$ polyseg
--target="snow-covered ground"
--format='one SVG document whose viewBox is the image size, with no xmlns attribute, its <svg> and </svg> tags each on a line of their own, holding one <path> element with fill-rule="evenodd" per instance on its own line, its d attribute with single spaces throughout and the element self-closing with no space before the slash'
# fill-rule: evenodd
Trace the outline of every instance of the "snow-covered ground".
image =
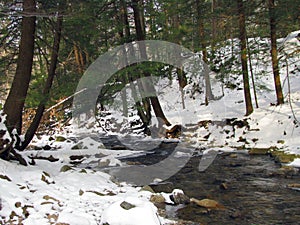
<svg viewBox="0 0 300 225">
<path fill-rule="evenodd" d="M 56 133 L 51 139 L 49 136 L 35 137 L 31 144 L 40 150 L 32 149 L 22 153 L 27 158 L 31 157 L 36 158 L 28 167 L 21 166 L 14 162 L 7 162 L 0 159 L 0 224 L 78 224 L 142 225 L 172 224 L 172 222 L 160 217 L 155 206 L 149 201 L 151 193 L 147 191 L 141 191 L 141 187 L 134 187 L 126 183 L 119 183 L 113 180 L 110 175 L 96 169 L 111 166 L 123 166 L 119 159 L 123 157 L 143 153 L 143 147 L 137 151 L 125 150 L 114 150 L 106 149 L 102 143 L 87 136 L 81 140 L 73 139 L 76 135 L 69 126 L 65 131 Z M 201 148 L 223 150 L 234 150 L 240 147 L 249 149 L 254 148 L 268 148 L 273 147 L 291 154 L 300 155 L 300 69 L 299 54 L 293 54 L 292 49 L 299 48 L 300 44 L 296 36 L 300 31 L 291 34 L 285 39 L 281 40 L 281 56 L 286 57 L 290 67 L 285 66 L 285 61 L 281 60 L 281 76 L 286 103 L 275 107 L 276 100 L 269 56 L 258 55 L 263 61 L 253 59 L 253 66 L 256 78 L 258 101 L 259 106 L 250 116 L 244 117 L 245 110 L 243 90 L 223 88 L 211 73 L 213 91 L 216 96 L 221 96 L 224 89 L 224 97 L 218 100 L 212 101 L 205 107 L 203 94 L 198 93 L 191 95 L 193 88 L 192 82 L 185 89 L 184 99 L 186 108 L 182 110 L 182 99 L 176 79 L 171 82 L 167 79 L 160 79 L 156 86 L 163 109 L 171 123 L 195 127 L 194 132 L 188 131 L 182 134 L 182 141 L 186 141 L 191 148 Z M 248 125 L 240 128 L 224 124 L 224 120 L 234 118 L 241 121 L 247 120 Z M 242 86 L 241 77 L 233 74 L 226 77 L 226 81 Z M 97 125 L 88 129 L 76 130 L 81 133 L 98 133 Z M 84 165 L 90 165 L 89 169 L 83 167 L 72 167 L 71 161 L 79 161 Z M 300 168 L 300 161 L 298 157 L 290 165 Z M 196 82 L 203 81 L 198 77 L 188 77 Z M 117 111 L 111 111 L 115 113 L 110 117 L 121 118 Z M 52 150 L 42 150 L 48 144 Z M 63 136 L 66 140 L 57 140 L 59 136 Z M 3 117 L 0 129 L 4 129 L 3 124 Z M 123 202 L 130 208 L 125 209 Z M 78 159 L 70 159 L 75 155 Z M 48 158 L 55 159 L 51 163 Z M 286 73 L 289 72 L 289 81 Z M 223 50 L 229 54 L 227 49 Z"/>
</svg>

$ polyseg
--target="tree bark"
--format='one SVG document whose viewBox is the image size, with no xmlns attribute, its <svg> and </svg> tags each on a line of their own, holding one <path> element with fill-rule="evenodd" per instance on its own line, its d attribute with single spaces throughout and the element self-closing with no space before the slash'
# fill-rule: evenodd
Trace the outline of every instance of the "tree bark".
<svg viewBox="0 0 300 225">
<path fill-rule="evenodd" d="M 239 19 L 239 35 L 240 43 L 241 59 L 242 69 L 243 79 L 244 91 L 244 95 L 246 106 L 246 115 L 250 115 L 253 111 L 253 107 L 252 105 L 250 88 L 249 81 L 248 69 L 247 60 L 247 51 L 246 34 L 245 15 L 244 11 L 243 0 L 237 0 L 238 13 Z"/>
<path fill-rule="evenodd" d="M 269 13 L 270 25 L 270 30 L 271 46 L 271 50 L 272 64 L 274 80 L 276 93 L 277 101 L 277 105 L 283 104 L 284 102 L 283 92 L 282 89 L 281 85 L 279 69 L 277 52 L 276 35 L 276 24 L 275 5 L 275 1 L 273 0 L 268 0 Z"/>
<path fill-rule="evenodd" d="M 203 9 L 202 11 L 204 1 L 197 0 L 196 2 L 197 14 L 197 22 L 199 35 L 199 39 L 200 39 L 198 43 L 202 52 L 202 58 L 203 62 L 207 64 L 208 62 L 207 53 L 205 37 L 204 24 L 202 16 L 203 12 Z M 209 71 L 208 65 L 204 65 L 204 69 L 205 89 L 205 104 L 208 105 L 208 103 L 210 100 L 214 100 L 214 96 L 212 92 L 211 84 L 210 80 Z M 212 4 L 215 6 L 215 2 L 214 0 Z"/>
<path fill-rule="evenodd" d="M 56 26 L 54 32 L 54 38 L 51 57 L 50 66 L 49 65 L 48 75 L 43 91 L 43 98 L 40 103 L 36 111 L 35 117 L 34 118 L 26 132 L 25 136 L 25 140 L 22 143 L 20 150 L 24 150 L 28 145 L 31 141 L 34 135 L 37 130 L 43 115 L 46 105 L 46 104 L 49 99 L 50 90 L 52 86 L 53 80 L 55 76 L 56 66 L 57 68 L 58 55 L 60 43 L 63 18 L 62 16 L 58 16 Z"/>
<path fill-rule="evenodd" d="M 19 58 L 18 56 L 16 71 L 9 94 L 4 105 L 4 111 L 7 115 L 7 126 L 10 133 L 13 129 L 17 129 L 18 134 L 21 134 L 22 128 L 22 114 L 29 85 L 30 81 L 33 62 L 34 49 L 35 29 L 35 25 L 36 17 L 32 15 L 34 14 L 36 8 L 36 4 L 35 0 L 23 0 L 23 12 L 27 15 L 22 18 L 21 33 L 21 38 L 19 48 Z"/>
<path fill-rule="evenodd" d="M 142 1 L 140 0 L 132 0 L 132 6 L 134 13 L 134 17 L 136 32 L 137 39 L 138 41 L 142 41 L 146 39 L 145 27 L 144 20 L 143 12 L 141 10 Z M 155 95 L 156 96 L 151 96 L 150 99 L 152 106 L 156 116 L 160 123 L 160 120 L 164 122 L 167 126 L 170 126 L 171 124 L 168 120 L 164 114 L 157 96 Z M 147 93 L 155 93 L 155 89 L 153 85 L 153 83 L 149 82 L 149 83 L 145 85 L 143 84 L 144 88 Z M 141 57 L 147 60 L 146 48 L 144 44 L 140 42 L 139 47 L 139 48 L 141 55 Z M 146 72 L 144 75 L 146 77 L 151 77 L 151 74 L 150 74 Z"/>
<path fill-rule="evenodd" d="M 150 103 L 148 98 L 144 99 L 143 100 L 143 105 L 141 102 L 138 97 L 137 93 L 136 88 L 133 83 L 133 78 L 128 74 L 127 73 L 125 79 L 127 79 L 128 80 L 130 84 L 130 88 L 134 99 L 136 108 L 139 116 L 140 117 L 144 127 L 146 128 L 149 124 L 151 118 Z M 131 41 L 131 37 L 130 26 L 128 18 L 127 8 L 125 0 L 121 0 L 121 15 L 124 28 L 125 38 L 123 32 L 124 31 L 120 32 L 120 36 L 124 38 L 126 43 L 128 43 Z M 127 53 L 125 49 L 123 49 L 124 58 L 126 66 L 128 64 L 127 59 Z M 145 92 L 144 91 L 140 82 L 138 80 L 138 87 L 141 92 Z M 129 46 L 129 54 L 134 54 L 133 52 L 134 50 L 132 46 Z"/>
</svg>

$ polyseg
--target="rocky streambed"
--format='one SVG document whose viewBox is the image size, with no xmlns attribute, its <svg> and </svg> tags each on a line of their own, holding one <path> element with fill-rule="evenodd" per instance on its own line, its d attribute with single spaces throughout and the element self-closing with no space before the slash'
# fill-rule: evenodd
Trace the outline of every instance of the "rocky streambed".
<svg viewBox="0 0 300 225">
<path fill-rule="evenodd" d="M 182 189 L 188 197 L 199 199 L 213 199 L 225 207 L 221 209 L 210 209 L 204 208 L 192 203 L 184 205 L 175 206 L 163 204 L 159 205 L 161 213 L 168 218 L 183 221 L 179 224 L 243 224 L 247 225 L 264 224 L 272 225 L 276 224 L 285 224 L 296 225 L 300 223 L 300 174 L 299 169 L 285 166 L 283 166 L 267 154 L 259 155 L 261 154 L 249 155 L 247 151 L 238 151 L 229 153 L 220 153 L 209 167 L 203 172 L 198 171 L 199 162 L 201 158 L 201 154 L 192 157 L 188 163 L 179 172 L 162 183 L 150 186 L 157 192 L 171 192 L 174 188 Z M 122 159 L 125 162 L 140 164 L 152 164 L 158 162 L 169 153 L 176 144 L 174 143 L 163 143 L 149 154 L 133 158 Z"/>
</svg>

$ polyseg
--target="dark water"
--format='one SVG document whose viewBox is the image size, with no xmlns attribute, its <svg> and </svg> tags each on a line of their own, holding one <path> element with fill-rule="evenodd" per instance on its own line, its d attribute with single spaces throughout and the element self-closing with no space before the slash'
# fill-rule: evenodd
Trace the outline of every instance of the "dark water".
<svg viewBox="0 0 300 225">
<path fill-rule="evenodd" d="M 296 168 L 284 167 L 274 161 L 272 157 L 268 155 L 250 155 L 245 151 L 237 151 L 230 153 L 220 153 L 209 167 L 203 172 L 198 172 L 198 166 L 201 159 L 201 150 L 177 173 L 162 183 L 151 187 L 158 192 L 164 191 L 169 193 L 175 188 L 181 189 L 189 196 L 200 200 L 206 198 L 213 199 L 221 204 L 226 208 L 223 210 L 207 210 L 192 203 L 187 205 L 176 206 L 164 205 L 162 210 L 167 218 L 184 221 L 179 224 L 213 224 L 220 225 L 224 224 L 259 225 L 300 225 L 300 188 L 290 188 L 289 184 L 300 184 L 300 170 Z M 162 160 L 172 153 L 177 144 L 174 142 L 162 142 L 159 144 L 149 141 L 145 142 L 137 139 L 129 139 L 120 141 L 116 136 L 108 136 L 100 139 L 108 149 L 130 149 L 137 150 L 146 149 L 144 154 L 128 158 L 120 159 L 124 162 L 137 164 L 152 165 Z M 157 146 L 152 149 L 151 146 Z"/>
<path fill-rule="evenodd" d="M 192 157 L 183 169 L 162 184 L 154 187 L 159 190 L 178 188 L 182 189 L 190 197 L 200 199 L 207 198 L 215 200 L 225 206 L 225 210 L 213 210 L 209 211 L 194 204 L 189 204 L 183 207 L 173 208 L 169 205 L 166 213 L 170 218 L 191 221 L 195 224 L 237 224 L 254 225 L 269 224 L 267 225 L 287 224 L 296 225 L 300 224 L 300 191 L 296 189 L 292 189 L 287 186 L 290 184 L 300 183 L 300 174 L 298 169 L 288 168 L 283 168 L 273 160 L 270 156 L 266 155 L 251 156 L 245 151 L 239 151 L 232 153 L 220 153 L 205 172 L 199 172 L 197 168 L 202 155 Z M 152 151 L 145 155 L 132 158 L 123 159 L 123 161 L 132 162 L 143 164 L 153 164 L 161 160 L 169 154 L 176 145 L 176 143 L 163 143 Z"/>
</svg>

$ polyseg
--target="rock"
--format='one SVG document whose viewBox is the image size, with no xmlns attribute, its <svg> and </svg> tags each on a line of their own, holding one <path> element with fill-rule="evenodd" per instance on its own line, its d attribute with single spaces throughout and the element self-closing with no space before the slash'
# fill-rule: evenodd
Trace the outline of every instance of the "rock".
<svg viewBox="0 0 300 225">
<path fill-rule="evenodd" d="M 132 204 L 125 201 L 123 201 L 120 205 L 123 209 L 128 210 L 129 210 L 136 207 L 136 206 Z"/>
<path fill-rule="evenodd" d="M 192 199 L 191 197 L 190 202 L 192 202 L 196 204 L 201 207 L 203 207 L 209 209 L 225 209 L 225 207 L 216 201 L 214 200 L 208 199 L 204 199 L 200 200 L 193 198 Z"/>
<path fill-rule="evenodd" d="M 122 145 L 115 145 L 111 147 L 111 150 L 126 150 L 127 149 L 126 146 Z"/>
<path fill-rule="evenodd" d="M 22 202 L 16 202 L 15 205 L 16 208 L 20 208 L 22 204 L 20 203 Z"/>
<path fill-rule="evenodd" d="M 55 140 L 51 135 L 48 140 L 50 141 L 54 141 Z"/>
<path fill-rule="evenodd" d="M 265 155 L 269 154 L 270 150 L 270 148 L 253 148 L 248 151 L 249 155 Z"/>
<path fill-rule="evenodd" d="M 282 151 L 275 150 L 271 152 L 271 156 L 274 157 L 275 161 L 275 162 L 282 163 L 289 163 L 293 161 L 297 156 L 294 154 L 290 154 L 286 152 Z"/>
<path fill-rule="evenodd" d="M 1 175 L 0 173 L 0 179 L 2 179 L 6 180 L 10 182 L 12 181 L 8 176 L 4 175 Z"/>
<path fill-rule="evenodd" d="M 147 191 L 153 193 L 155 193 L 153 189 L 148 185 L 144 186 L 143 186 L 140 191 Z"/>
<path fill-rule="evenodd" d="M 170 198 L 174 203 L 175 204 L 188 204 L 190 201 L 189 197 L 185 195 L 183 191 L 179 189 L 174 189 L 171 195 L 170 194 Z"/>
<path fill-rule="evenodd" d="M 43 148 L 39 146 L 33 146 L 33 149 L 36 150 L 42 150 Z"/>
<path fill-rule="evenodd" d="M 77 144 L 72 147 L 71 150 L 74 150 L 83 149 L 83 147 L 84 147 L 82 143 L 81 142 Z"/>
<path fill-rule="evenodd" d="M 243 217 L 242 216 L 242 212 L 239 210 L 231 210 L 230 215 L 229 213 L 230 218 L 235 219 Z"/>
<path fill-rule="evenodd" d="M 44 147 L 43 145 L 43 150 L 51 150 L 51 146 L 49 145 L 45 145 Z"/>
<path fill-rule="evenodd" d="M 72 155 L 68 158 L 71 158 L 69 159 L 73 161 L 76 160 L 77 161 L 82 159 L 86 156 L 80 155 Z"/>
<path fill-rule="evenodd" d="M 84 193 L 84 191 L 80 189 L 79 192 L 79 196 L 82 196 Z"/>
<path fill-rule="evenodd" d="M 228 156 L 231 158 L 237 158 L 238 157 L 237 154 L 236 154 L 233 153 Z"/>
<path fill-rule="evenodd" d="M 164 192 L 167 193 L 171 193 L 174 189 L 174 184 L 170 182 L 163 182 L 165 183 L 153 184 L 149 185 L 154 191 L 156 193 Z"/>
<path fill-rule="evenodd" d="M 295 183 L 291 184 L 288 184 L 287 187 L 294 190 L 300 191 L 300 183 Z"/>
<path fill-rule="evenodd" d="M 67 140 L 65 137 L 61 136 L 57 136 L 55 140 L 57 142 L 63 142 Z"/>
<path fill-rule="evenodd" d="M 61 167 L 60 172 L 65 172 L 73 169 L 69 166 L 67 165 L 65 165 Z"/>
<path fill-rule="evenodd" d="M 110 163 L 110 160 L 108 159 L 104 160 L 100 160 L 98 163 L 98 166 L 101 167 L 108 167 Z"/>
<path fill-rule="evenodd" d="M 225 190 L 229 189 L 228 188 L 228 187 L 227 183 L 224 182 L 220 184 L 220 189 Z"/>
<path fill-rule="evenodd" d="M 179 125 L 178 124 L 174 125 L 171 129 L 167 129 L 166 132 L 166 137 L 169 138 L 176 138 L 180 137 L 181 133 L 183 128 L 182 125 Z"/>
<path fill-rule="evenodd" d="M 106 156 L 108 156 L 102 153 L 97 153 L 93 156 L 95 156 L 95 158 L 102 158 Z"/>
<path fill-rule="evenodd" d="M 150 201 L 155 204 L 158 204 L 165 203 L 165 198 L 160 194 L 154 194 L 156 195 L 153 195 L 150 197 Z"/>
</svg>

